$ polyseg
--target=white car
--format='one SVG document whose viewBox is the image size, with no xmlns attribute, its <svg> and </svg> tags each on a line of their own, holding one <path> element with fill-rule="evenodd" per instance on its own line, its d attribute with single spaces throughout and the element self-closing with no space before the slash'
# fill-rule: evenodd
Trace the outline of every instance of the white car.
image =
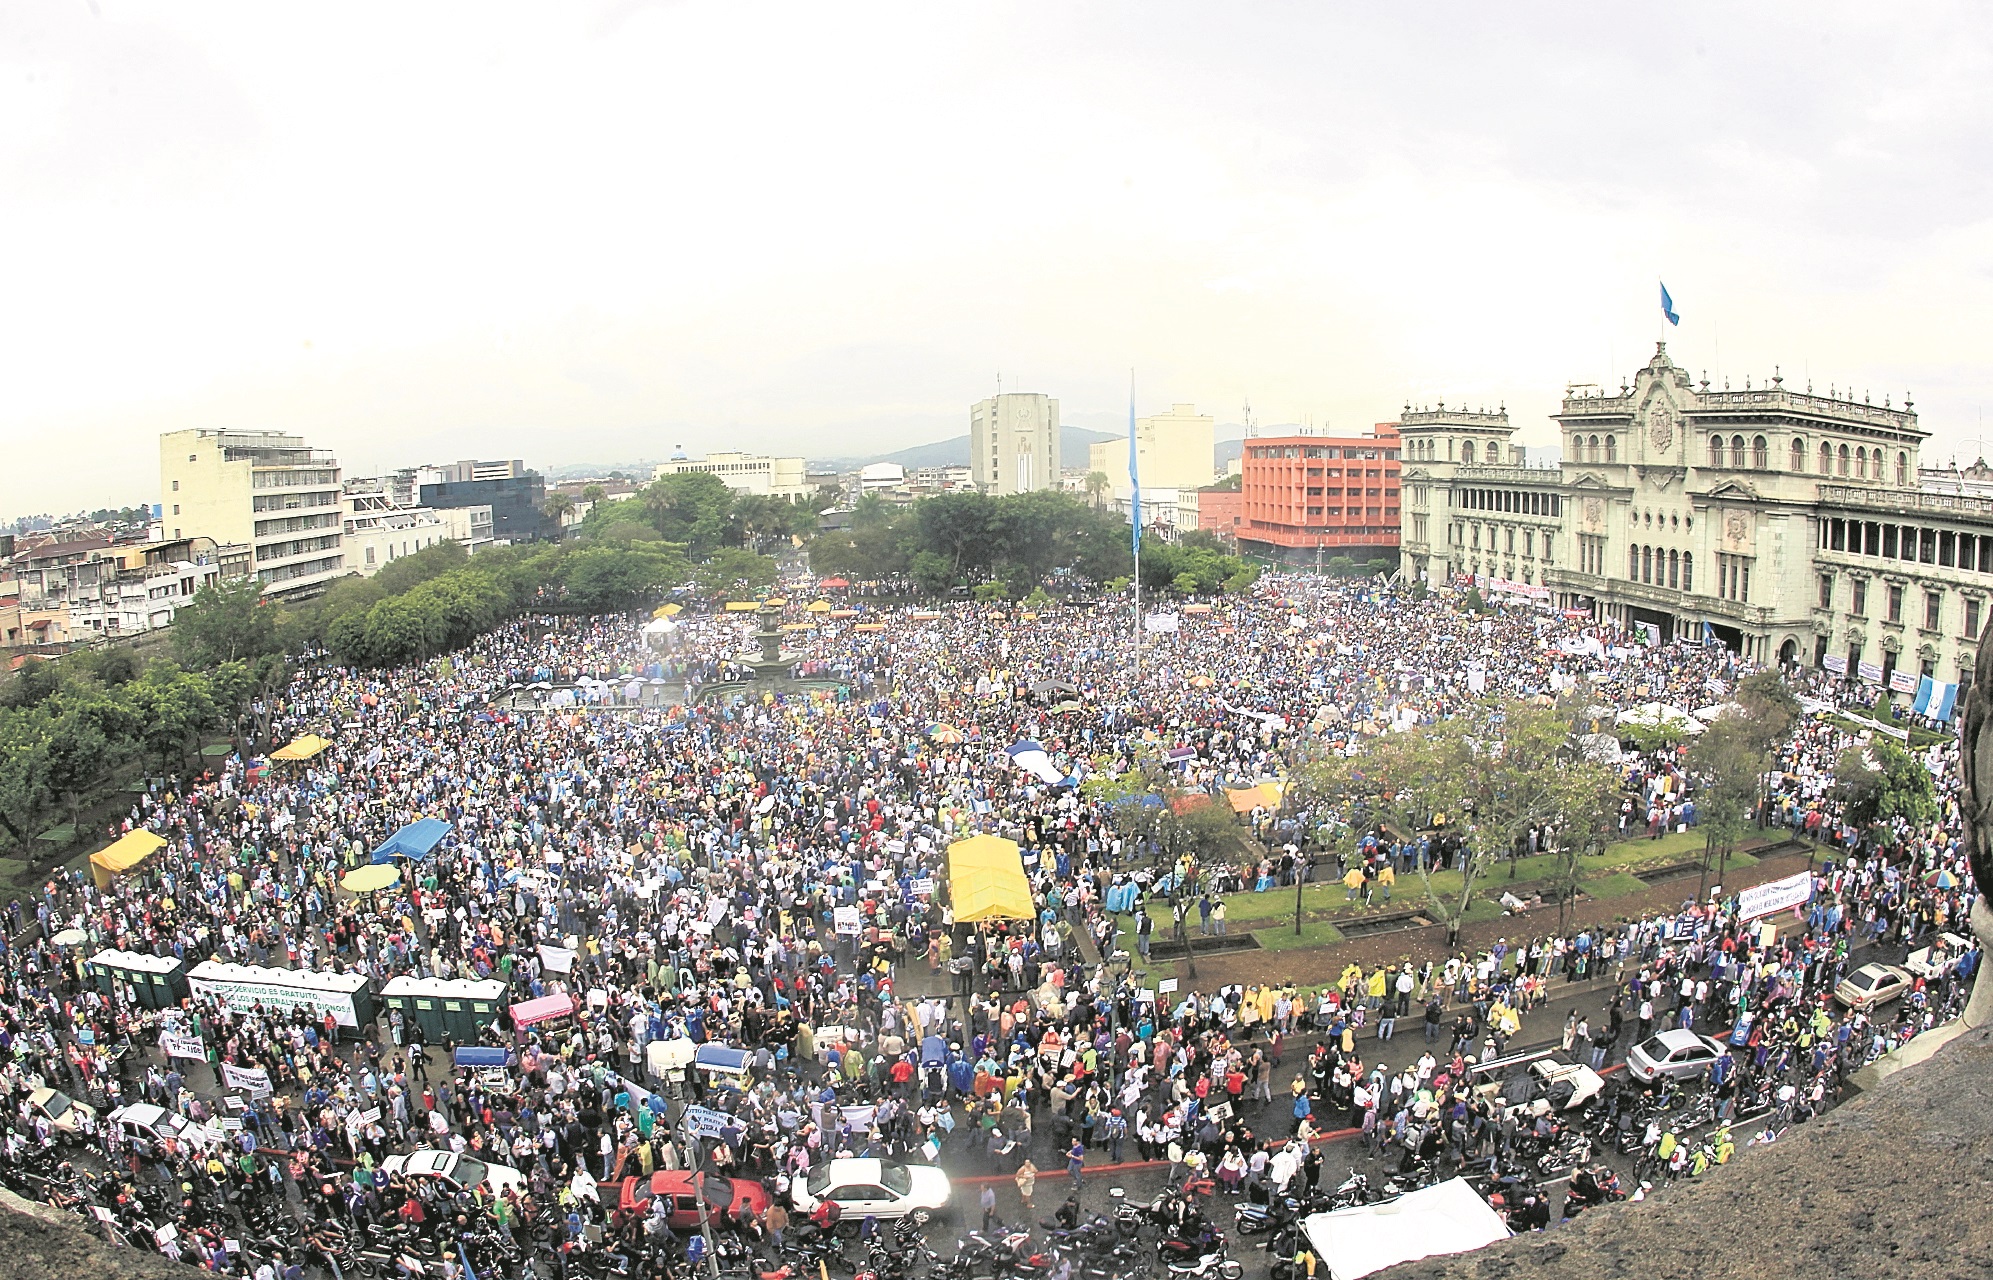
<svg viewBox="0 0 1993 1280">
<path fill-rule="evenodd" d="M 150 1103 L 138 1103 L 121 1107 L 111 1113 L 108 1121 L 116 1126 L 125 1140 L 143 1143 L 154 1149 L 168 1139 L 204 1150 L 221 1144 L 222 1136 L 218 1131 Z"/>
<path fill-rule="evenodd" d="M 1665 1030 L 1629 1050 L 1626 1062 L 1629 1074 L 1645 1083 L 1661 1077 L 1682 1078 L 1700 1077 L 1719 1059 L 1728 1056 L 1728 1048 L 1716 1040 L 1687 1029 Z"/>
<path fill-rule="evenodd" d="M 836 1158 L 812 1171 L 807 1179 L 793 1183 L 791 1197 L 795 1208 L 806 1216 L 827 1199 L 840 1205 L 840 1219 L 856 1221 L 868 1215 L 880 1218 L 899 1218 L 918 1211 L 937 1212 L 947 1205 L 952 1191 L 946 1174 L 930 1165 L 909 1165 L 869 1158 Z"/>
<path fill-rule="evenodd" d="M 451 1191 L 473 1191 L 483 1188 L 488 1194 L 497 1195 L 508 1189 L 522 1195 L 527 1191 L 526 1178 L 515 1169 L 443 1150 L 424 1149 L 390 1156 L 381 1163 L 384 1174 L 436 1179 Z"/>
<path fill-rule="evenodd" d="M 58 1090 L 47 1088 L 37 1088 L 28 1097 L 30 1113 L 45 1117 L 60 1140 L 71 1142 L 81 1141 L 83 1132 L 83 1121 L 95 1121 L 96 1112 L 90 1105 L 74 1101 Z"/>
</svg>

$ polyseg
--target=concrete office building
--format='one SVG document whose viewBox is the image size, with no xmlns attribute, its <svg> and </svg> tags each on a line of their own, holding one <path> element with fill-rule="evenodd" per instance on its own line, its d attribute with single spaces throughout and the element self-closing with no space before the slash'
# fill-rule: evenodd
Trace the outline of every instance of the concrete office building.
<svg viewBox="0 0 1993 1280">
<path fill-rule="evenodd" d="M 1921 678 L 1968 685 L 1993 586 L 1993 498 L 1968 492 L 1926 490 L 1919 467 L 1925 432 L 1907 395 L 1900 405 L 1839 389 L 1795 391 L 1778 375 L 1756 386 L 1715 388 L 1672 363 L 1664 345 L 1616 394 L 1587 390 L 1566 395 L 1556 419 L 1564 439 L 1557 470 L 1516 465 L 1507 415 L 1407 409 L 1399 427 L 1405 442 L 1405 568 L 1436 582 L 1473 576 L 1495 593 L 1530 595 L 1551 606 L 1583 610 L 1665 641 L 1679 636 L 1716 641 L 1761 661 L 1808 664 L 1908 694 Z"/>
<path fill-rule="evenodd" d="M 981 491 L 998 496 L 1061 487 L 1061 475 L 1059 401 L 1038 393 L 1003 393 L 971 405 L 970 455 L 972 480 Z"/>
<path fill-rule="evenodd" d="M 222 544 L 246 544 L 249 548 L 248 570 L 272 594 L 313 594 L 344 571 L 340 468 L 331 452 L 313 448 L 301 437 L 285 432 L 190 429 L 161 435 L 162 529 L 169 540 L 200 537 Z"/>
<path fill-rule="evenodd" d="M 1137 418 L 1135 426 L 1136 460 L 1143 489 L 1193 490 L 1212 483 L 1215 470 L 1215 422 L 1209 414 L 1198 414 L 1193 404 L 1175 404 L 1169 413 Z M 1127 436 L 1096 442 L 1089 445 L 1089 473 L 1099 471 L 1109 477 L 1112 496 L 1123 504 L 1130 496 Z"/>
<path fill-rule="evenodd" d="M 807 461 L 801 458 L 781 458 L 734 452 L 712 453 L 701 459 L 689 459 L 682 452 L 654 468 L 653 479 L 684 473 L 706 473 L 715 475 L 736 492 L 746 495 L 778 497 L 793 500 L 805 497 L 814 492 L 809 483 Z"/>
</svg>

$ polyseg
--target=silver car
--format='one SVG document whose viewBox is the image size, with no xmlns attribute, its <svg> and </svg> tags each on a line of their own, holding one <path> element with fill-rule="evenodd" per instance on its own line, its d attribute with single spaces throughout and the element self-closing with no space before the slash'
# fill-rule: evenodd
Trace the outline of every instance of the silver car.
<svg viewBox="0 0 1993 1280">
<path fill-rule="evenodd" d="M 1672 1029 L 1661 1032 L 1634 1046 L 1627 1056 L 1629 1074 L 1644 1082 L 1663 1077 L 1676 1078 L 1693 1078 L 1702 1076 L 1714 1062 L 1728 1054 L 1728 1049 L 1720 1042 L 1687 1029 Z"/>
</svg>

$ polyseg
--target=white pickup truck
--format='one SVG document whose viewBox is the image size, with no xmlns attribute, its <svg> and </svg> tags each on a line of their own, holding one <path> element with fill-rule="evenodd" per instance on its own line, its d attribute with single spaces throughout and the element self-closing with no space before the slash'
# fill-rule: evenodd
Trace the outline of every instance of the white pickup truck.
<svg viewBox="0 0 1993 1280">
<path fill-rule="evenodd" d="M 1954 933 L 1947 932 L 1939 934 L 1937 942 L 1909 953 L 1903 967 L 1912 974 L 1930 981 L 1946 976 L 1954 970 L 1963 956 L 1975 946 L 1972 941 Z"/>
<path fill-rule="evenodd" d="M 1565 1059 L 1558 1050 L 1544 1049 L 1490 1060 L 1470 1068 L 1471 1087 L 1478 1096 L 1503 1099 L 1506 1109 L 1524 1109 L 1531 1115 L 1580 1109 L 1595 1098 L 1604 1088 L 1603 1078 L 1589 1066 Z"/>
</svg>

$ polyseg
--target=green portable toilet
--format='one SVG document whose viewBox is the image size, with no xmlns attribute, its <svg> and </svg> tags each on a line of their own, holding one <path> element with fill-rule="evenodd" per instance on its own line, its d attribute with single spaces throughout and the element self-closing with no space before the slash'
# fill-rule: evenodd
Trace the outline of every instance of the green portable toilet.
<svg viewBox="0 0 1993 1280">
<path fill-rule="evenodd" d="M 96 982 L 100 991 L 114 1001 L 128 999 L 143 1009 L 156 1010 L 176 1007 L 190 994 L 186 965 L 179 958 L 107 949 L 86 960 L 85 970 Z"/>
</svg>

